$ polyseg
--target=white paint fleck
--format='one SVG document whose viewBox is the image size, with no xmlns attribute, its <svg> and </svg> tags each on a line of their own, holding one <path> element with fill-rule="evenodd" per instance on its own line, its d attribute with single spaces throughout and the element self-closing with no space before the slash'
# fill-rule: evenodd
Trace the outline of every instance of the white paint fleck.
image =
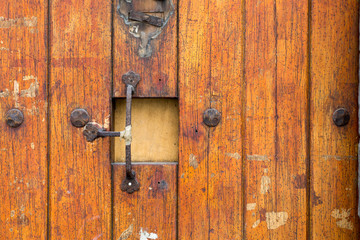
<svg viewBox="0 0 360 240">
<path fill-rule="evenodd" d="M 10 96 L 10 91 L 7 89 L 3 90 L 5 91 L 0 91 L 0 97 L 6 97 Z"/>
<path fill-rule="evenodd" d="M 31 149 L 33 149 L 34 151 L 35 147 L 35 145 L 32 141 L 31 145 Z"/>
<path fill-rule="evenodd" d="M 247 155 L 247 160 L 260 161 L 269 161 L 269 159 L 267 155 Z"/>
<path fill-rule="evenodd" d="M 265 214 L 267 226 L 267 228 L 272 230 L 275 229 L 279 228 L 281 226 L 285 225 L 288 219 L 288 213 L 286 212 L 266 212 Z"/>
<path fill-rule="evenodd" d="M 256 207 L 256 203 L 249 203 L 246 205 L 246 209 L 249 211 L 254 210 Z"/>
<path fill-rule="evenodd" d="M 1 47 L 0 46 L 0 51 L 9 51 L 10 49 L 9 48 Z"/>
<path fill-rule="evenodd" d="M 260 223 L 260 219 L 257 220 L 257 222 L 256 220 L 252 226 L 252 228 L 256 228 Z"/>
<path fill-rule="evenodd" d="M 226 156 L 237 159 L 238 160 L 242 159 L 241 158 L 241 155 L 240 154 L 236 152 L 237 153 L 226 153 Z"/>
<path fill-rule="evenodd" d="M 123 232 L 122 233 L 118 239 L 119 240 L 125 240 L 129 238 L 133 233 L 133 224 L 132 224 Z"/>
<path fill-rule="evenodd" d="M 21 89 L 20 96 L 21 97 L 28 97 L 32 98 L 36 97 L 37 93 L 38 93 L 39 85 L 38 81 L 35 80 L 35 82 L 30 84 L 30 87 L 28 89 L 22 90 Z"/>
<path fill-rule="evenodd" d="M 110 115 L 109 115 L 105 118 L 104 123 L 104 127 L 105 129 L 109 129 L 110 125 Z"/>
<path fill-rule="evenodd" d="M 262 176 L 261 179 L 260 193 L 263 194 L 267 193 L 269 191 L 271 182 L 270 177 L 266 176 Z"/>
<path fill-rule="evenodd" d="M 198 162 L 195 155 L 191 153 L 189 157 L 189 165 L 195 169 L 198 167 Z"/>
<path fill-rule="evenodd" d="M 140 234 L 140 240 L 145 240 L 154 239 L 158 239 L 158 235 L 154 233 L 148 233 L 147 231 L 143 231 L 142 227 L 139 234 Z"/>
<path fill-rule="evenodd" d="M 354 230 L 354 227 L 353 222 L 350 221 L 351 209 L 334 209 L 331 214 L 332 217 L 336 219 L 337 219 L 336 223 L 338 227 L 349 230 Z"/>
<path fill-rule="evenodd" d="M 34 16 L 29 18 L 27 17 L 18 18 L 12 19 L 7 19 L 4 17 L 0 17 L 0 28 L 4 28 L 19 27 L 36 27 L 37 25 L 37 17 Z"/>
<path fill-rule="evenodd" d="M 38 79 L 38 78 L 32 75 L 28 75 L 30 76 L 23 76 L 23 79 L 24 81 L 33 80 L 37 81 Z"/>
</svg>

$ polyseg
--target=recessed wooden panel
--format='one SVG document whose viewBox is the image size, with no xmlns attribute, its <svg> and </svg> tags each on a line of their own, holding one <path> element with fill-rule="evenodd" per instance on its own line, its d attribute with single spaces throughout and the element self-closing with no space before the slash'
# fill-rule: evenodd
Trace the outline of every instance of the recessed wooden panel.
<svg viewBox="0 0 360 240">
<path fill-rule="evenodd" d="M 154 38 L 151 42 L 152 53 L 150 57 L 139 57 L 139 48 L 140 44 L 146 44 L 141 42 L 140 38 L 135 38 L 130 32 L 131 28 L 124 23 L 124 19 L 117 12 L 118 1 L 113 1 L 115 5 L 114 8 L 114 57 L 113 61 L 114 69 L 114 97 L 125 97 L 126 93 L 126 88 L 122 81 L 122 75 L 131 70 L 141 75 L 141 80 L 137 87 L 135 96 L 144 97 L 177 97 L 177 7 L 177 0 L 165 0 L 172 1 L 175 9 L 167 24 L 162 29 L 160 34 Z M 163 12 L 157 7 L 161 1 L 147 0 L 133 0 L 134 8 L 139 11 L 149 12 Z"/>
<path fill-rule="evenodd" d="M 113 238 L 115 240 L 162 239 L 167 240 L 175 240 L 177 235 L 176 227 L 177 201 L 177 164 L 173 163 L 165 164 L 152 164 L 141 163 L 133 165 L 133 169 L 136 173 L 137 180 L 139 181 L 141 186 L 140 190 L 132 194 L 121 191 L 120 186 L 125 177 L 125 164 L 113 164 L 114 183 L 114 208 L 113 227 L 114 231 Z"/>
<path fill-rule="evenodd" d="M 179 116 L 178 109 L 178 99 L 133 99 L 132 108 L 132 161 L 145 162 L 143 161 L 152 162 L 174 162 L 178 161 Z M 126 99 L 117 99 L 115 102 L 114 121 L 115 131 L 121 131 L 125 129 L 126 107 Z M 113 142 L 114 161 L 119 162 L 125 161 L 125 145 L 124 141 L 114 137 Z"/>
<path fill-rule="evenodd" d="M 358 195 L 357 190 L 358 120 L 358 57 L 359 1 L 355 0 L 344 1 L 340 0 L 329 1 L 325 0 L 313 0 L 312 5 L 311 28 L 311 59 L 310 63 L 311 69 L 311 97 L 310 101 L 311 116 L 310 121 L 311 125 L 310 172 L 311 187 L 310 196 L 310 222 L 311 234 L 310 239 L 318 240 L 329 239 L 360 239 L 360 222 L 357 213 L 357 201 Z M 344 127 L 336 127 L 332 119 L 333 112 L 340 107 L 346 108 L 350 114 L 350 123 Z"/>
<path fill-rule="evenodd" d="M 46 239 L 47 231 L 47 161 L 48 139 L 47 129 L 48 125 L 47 106 L 47 59 L 48 55 L 47 46 L 48 29 L 47 25 L 48 11 L 48 1 L 43 0 L 9 1 L 0 1 L 0 130 L 0 239 Z M 24 123 L 16 129 L 11 128 L 6 124 L 5 117 L 6 112 L 15 107 L 24 113 Z"/>
<path fill-rule="evenodd" d="M 85 108 L 91 116 L 91 120 L 104 126 L 109 125 L 111 106 L 111 0 L 70 0 L 66 1 L 58 0 L 51 0 L 51 38 L 50 113 L 50 177 L 51 181 L 49 197 L 50 201 L 50 235 L 52 239 L 111 239 L 111 176 L 110 153 L 110 139 L 98 139 L 92 143 L 86 142 L 81 129 L 73 127 L 69 120 L 71 111 L 76 108 Z"/>
<path fill-rule="evenodd" d="M 179 164 L 179 209 L 178 213 L 179 229 L 178 239 L 187 240 L 226 239 L 243 239 L 242 163 L 243 103 L 243 56 L 244 36 L 243 1 L 235 0 L 222 1 L 214 0 L 205 1 L 183 0 L 179 3 L 179 90 L 180 126 L 179 147 L 180 151 Z M 220 124 L 214 128 L 207 127 L 203 122 L 203 114 L 205 110 L 212 107 L 218 109 L 222 115 Z"/>
</svg>

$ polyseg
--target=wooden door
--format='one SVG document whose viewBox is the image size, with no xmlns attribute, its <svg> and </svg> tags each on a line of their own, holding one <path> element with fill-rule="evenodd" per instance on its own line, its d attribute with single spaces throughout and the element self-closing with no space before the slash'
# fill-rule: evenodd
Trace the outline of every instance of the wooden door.
<svg viewBox="0 0 360 240">
<path fill-rule="evenodd" d="M 2 0 L 0 4 L 0 196 L 0 239 L 141 239 L 185 240 L 218 239 L 360 239 L 360 222 L 358 214 L 358 128 L 359 4 L 357 0 L 265 0 L 261 1 L 239 0 L 129 0 Z M 83 135 L 83 128 L 75 128 L 70 121 L 72 110 L 82 108 L 89 113 L 91 121 L 110 131 L 123 117 L 121 107 L 126 96 L 122 76 L 130 71 L 140 74 L 141 80 L 134 93 L 133 168 L 141 185 L 140 190 L 130 194 L 122 191 L 120 186 L 125 176 L 125 165 L 114 151 L 120 147 L 108 138 L 100 138 L 88 143 Z M 346 109 L 350 120 L 345 126 L 336 126 L 332 116 L 337 109 Z M 203 115 L 209 109 L 215 109 L 220 113 L 209 123 L 221 122 L 210 127 Z M 339 113 L 338 125 L 348 117 Z M 18 112 L 12 113 L 11 108 L 23 113 L 23 123 Z M 140 135 L 143 141 L 135 147 Z"/>
</svg>

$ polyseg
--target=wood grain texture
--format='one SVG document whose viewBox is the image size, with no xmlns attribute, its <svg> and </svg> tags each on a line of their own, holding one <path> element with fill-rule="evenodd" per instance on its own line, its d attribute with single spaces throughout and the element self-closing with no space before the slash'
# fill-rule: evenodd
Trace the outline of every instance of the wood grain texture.
<svg viewBox="0 0 360 240">
<path fill-rule="evenodd" d="M 246 157 L 245 172 L 246 179 L 245 188 L 245 235 L 246 239 L 306 239 L 307 203 L 306 193 L 307 185 L 307 169 L 306 158 L 307 154 L 308 76 L 308 1 L 278 1 L 264 1 L 256 5 L 251 1 L 246 3 L 246 39 L 245 52 L 246 110 L 245 153 Z"/>
<path fill-rule="evenodd" d="M 138 85 L 134 96 L 143 97 L 177 97 L 177 63 L 177 0 L 172 0 L 175 7 L 175 11 L 169 20 L 167 24 L 162 30 L 161 34 L 151 41 L 151 44 L 153 52 L 151 57 L 147 58 L 140 58 L 138 52 L 141 40 L 131 35 L 129 27 L 124 22 L 124 20 L 117 12 L 118 1 L 114 1 L 114 62 L 114 97 L 125 97 L 126 92 L 124 83 L 122 81 L 122 75 L 131 70 L 141 75 L 141 80 Z M 152 0 L 144 1 L 134 1 L 134 9 L 139 11 L 152 12 L 154 8 L 160 2 Z"/>
<path fill-rule="evenodd" d="M 111 239 L 111 183 L 110 144 L 109 139 L 99 139 L 92 143 L 87 143 L 82 133 L 82 129 L 78 129 L 72 126 L 69 119 L 71 111 L 76 108 L 85 108 L 90 114 L 93 121 L 107 127 L 110 115 L 111 77 L 111 1 L 83 0 L 71 0 L 65 1 L 51 0 L 51 37 L 50 116 L 50 134 L 51 138 L 50 151 L 50 233 L 51 239 Z"/>
<path fill-rule="evenodd" d="M 137 178 L 141 185 L 140 191 L 130 194 L 122 192 L 120 186 L 125 177 L 125 164 L 113 164 L 114 183 L 114 205 L 113 209 L 114 213 L 114 240 L 157 239 L 176 239 L 176 225 L 177 203 L 177 164 L 173 163 L 162 164 L 160 163 L 149 164 L 143 163 L 136 163 L 133 167 Z"/>
<path fill-rule="evenodd" d="M 359 239 L 360 235 L 359 217 L 357 215 L 357 180 L 358 106 L 357 102 L 358 96 L 358 33 L 359 23 L 358 15 L 359 3 L 355 0 L 347 1 L 333 0 L 335 1 L 315 0 L 312 3 L 311 30 L 311 132 L 311 193 L 310 197 L 311 215 L 311 239 Z M 332 120 L 333 112 L 340 107 L 344 107 L 349 111 L 351 116 L 350 123 L 344 127 L 336 127 Z"/>
<path fill-rule="evenodd" d="M 0 1 L 0 134 L 0 222 L 0 239 L 46 239 L 47 227 L 47 107 L 47 34 L 47 1 L 39 0 L 30 0 L 26 1 Z M 26 121 L 17 129 L 10 128 L 6 123 L 5 118 L 6 112 L 13 108 L 21 109 Z"/>
<path fill-rule="evenodd" d="M 178 213 L 179 225 L 179 234 L 178 239 L 242 239 L 242 156 L 241 144 L 242 118 L 241 97 L 243 93 L 243 54 L 244 34 L 242 14 L 243 10 L 243 2 L 234 0 L 226 1 L 196 1 L 184 0 L 179 2 L 179 76 L 180 126 L 179 147 L 180 151 L 179 164 L 179 209 Z M 215 128 L 210 128 L 203 124 L 203 112 L 210 107 L 216 108 L 223 114 L 220 124 Z"/>
</svg>

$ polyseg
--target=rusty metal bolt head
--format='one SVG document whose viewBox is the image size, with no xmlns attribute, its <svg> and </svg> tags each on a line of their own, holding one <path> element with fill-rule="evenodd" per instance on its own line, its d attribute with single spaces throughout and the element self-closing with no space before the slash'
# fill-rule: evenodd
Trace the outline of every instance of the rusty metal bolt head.
<svg viewBox="0 0 360 240">
<path fill-rule="evenodd" d="M 122 78 L 123 83 L 125 83 L 127 87 L 127 85 L 129 85 L 133 86 L 135 89 L 140 80 L 141 79 L 139 74 L 136 73 L 132 71 L 129 71 L 129 72 L 123 75 Z"/>
<path fill-rule="evenodd" d="M 344 108 L 338 108 L 333 114 L 333 120 L 336 126 L 340 127 L 345 126 L 349 123 L 350 119 L 350 115 L 348 111 Z"/>
<path fill-rule="evenodd" d="M 18 127 L 22 124 L 24 120 L 24 116 L 22 112 L 20 110 L 16 109 L 11 109 L 6 113 L 5 118 L 7 125 L 13 128 L 17 128 Z"/>
<path fill-rule="evenodd" d="M 207 109 L 204 113 L 203 117 L 203 121 L 206 125 L 210 127 L 214 127 L 218 125 L 221 119 L 221 114 L 218 110 L 211 108 L 212 109 Z"/>
<path fill-rule="evenodd" d="M 70 120 L 73 126 L 79 128 L 83 127 L 89 122 L 90 118 L 90 117 L 88 113 L 85 109 L 76 109 L 72 111 L 70 118 Z"/>
</svg>

